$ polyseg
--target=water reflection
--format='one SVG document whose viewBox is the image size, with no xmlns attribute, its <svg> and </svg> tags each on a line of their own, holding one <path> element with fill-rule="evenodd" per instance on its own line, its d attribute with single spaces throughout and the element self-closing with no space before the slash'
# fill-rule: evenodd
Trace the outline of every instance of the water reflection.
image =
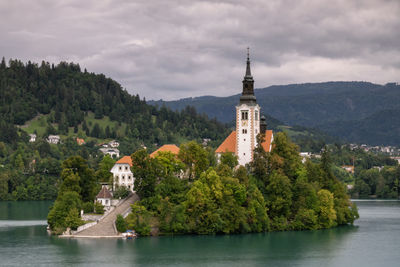
<svg viewBox="0 0 400 267">
<path fill-rule="evenodd" d="M 35 225 L 43 223 L 47 212 L 47 207 L 41 203 L 39 208 L 31 208 L 40 213 L 45 213 L 38 219 L 36 214 L 21 215 L 16 213 L 29 209 L 29 203 L 22 203 L 23 208 L 16 205 L 17 212 L 12 210 L 14 204 L 7 203 L 7 216 L 3 216 L 0 226 L 0 265 L 49 265 L 53 266 L 76 265 L 92 266 L 96 265 L 183 266 L 308 266 L 397 266 L 400 261 L 397 250 L 400 244 L 400 202 L 359 202 L 360 217 L 354 226 L 345 226 L 327 230 L 294 232 L 278 232 L 274 233 L 220 236 L 183 236 L 147 238 L 141 238 L 133 240 L 98 239 L 62 239 L 47 235 L 45 225 Z M 4 208 L 4 203 L 0 203 L 0 208 Z M 4 221 L 4 217 L 8 217 L 8 222 Z"/>
</svg>

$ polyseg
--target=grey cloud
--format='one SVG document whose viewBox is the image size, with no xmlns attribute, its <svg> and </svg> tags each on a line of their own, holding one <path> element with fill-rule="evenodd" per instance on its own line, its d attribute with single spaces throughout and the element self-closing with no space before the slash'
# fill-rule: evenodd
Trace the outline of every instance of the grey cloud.
<svg viewBox="0 0 400 267">
<path fill-rule="evenodd" d="M 121 83 L 129 92 L 143 96 L 147 99 L 175 99 L 183 97 L 206 95 L 228 95 L 240 92 L 241 80 L 244 73 L 245 47 L 251 46 L 252 67 L 257 86 L 262 87 L 274 84 L 336 80 L 364 80 L 381 83 L 397 80 L 400 75 L 400 2 L 396 0 L 390 1 L 368 0 L 362 1 L 332 0 L 266 1 L 262 0 L 240 1 L 123 1 L 92 0 L 88 1 L 69 0 L 65 1 L 26 1 L 18 0 L 0 2 L 0 14 L 4 23 L 0 23 L 0 33 L 3 37 L 0 43 L 0 50 L 6 58 L 38 61 L 45 60 L 56 63 L 61 60 L 74 61 L 91 71 L 104 73 Z"/>
</svg>

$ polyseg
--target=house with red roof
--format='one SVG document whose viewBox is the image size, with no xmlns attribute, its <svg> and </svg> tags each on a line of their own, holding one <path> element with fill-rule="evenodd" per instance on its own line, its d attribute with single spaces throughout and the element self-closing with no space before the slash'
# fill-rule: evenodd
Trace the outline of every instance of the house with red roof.
<svg viewBox="0 0 400 267">
<path fill-rule="evenodd" d="M 170 152 L 175 155 L 178 155 L 180 150 L 179 147 L 174 144 L 165 144 L 152 153 L 150 155 L 151 158 L 153 158 L 157 156 L 159 152 Z"/>
<path fill-rule="evenodd" d="M 96 201 L 100 203 L 107 209 L 111 206 L 112 196 L 111 192 L 108 190 L 107 186 L 103 185 L 100 191 L 97 195 L 96 197 Z"/>
<path fill-rule="evenodd" d="M 132 160 L 130 156 L 125 156 L 123 157 L 117 161 L 110 171 L 113 175 L 113 189 L 114 189 L 118 186 L 122 186 L 126 187 L 130 191 L 134 192 L 134 181 L 135 179 L 131 171 L 132 164 Z"/>
</svg>

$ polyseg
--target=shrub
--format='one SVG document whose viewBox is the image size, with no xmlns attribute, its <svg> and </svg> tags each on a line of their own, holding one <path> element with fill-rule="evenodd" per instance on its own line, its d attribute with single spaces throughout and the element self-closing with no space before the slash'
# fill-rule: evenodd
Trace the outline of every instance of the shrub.
<svg viewBox="0 0 400 267">
<path fill-rule="evenodd" d="M 100 202 L 96 202 L 94 205 L 94 209 L 96 214 L 104 214 L 104 207 Z"/>
<path fill-rule="evenodd" d="M 117 231 L 121 233 L 126 231 L 127 230 L 127 226 L 125 221 L 121 214 L 118 214 L 116 220 L 116 225 Z"/>
<path fill-rule="evenodd" d="M 84 213 L 93 213 L 94 211 L 94 206 L 93 202 L 85 202 L 83 205 L 83 209 Z"/>
<path fill-rule="evenodd" d="M 117 199 L 121 198 L 122 199 L 126 198 L 129 194 L 129 190 L 124 186 L 117 186 L 114 192 L 113 197 L 113 198 Z"/>
</svg>

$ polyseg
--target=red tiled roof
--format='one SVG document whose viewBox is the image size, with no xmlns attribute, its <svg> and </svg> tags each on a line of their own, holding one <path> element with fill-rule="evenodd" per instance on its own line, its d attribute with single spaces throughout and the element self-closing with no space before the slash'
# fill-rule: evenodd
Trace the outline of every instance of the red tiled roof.
<svg viewBox="0 0 400 267">
<path fill-rule="evenodd" d="M 76 140 L 79 146 L 80 145 L 81 145 L 85 143 L 84 139 L 76 138 Z"/>
<path fill-rule="evenodd" d="M 236 141 L 236 131 L 232 131 L 232 132 L 222 143 L 217 149 L 217 150 L 214 152 L 219 153 L 231 152 L 236 154 L 236 148 L 237 150 Z M 271 146 L 273 133 L 272 130 L 267 130 L 266 129 L 264 142 L 262 144 L 263 147 L 266 152 L 270 152 L 270 148 Z"/>
<path fill-rule="evenodd" d="M 217 149 L 215 152 L 218 153 L 222 153 L 229 152 L 236 153 L 236 131 L 232 131 L 232 132 L 222 143 Z"/>
<path fill-rule="evenodd" d="M 171 153 L 176 155 L 178 154 L 180 149 L 176 145 L 172 144 L 168 144 L 161 146 L 161 147 L 152 153 L 151 152 L 150 157 L 154 158 L 158 153 L 159 152 L 171 152 Z"/>
<path fill-rule="evenodd" d="M 125 156 L 123 157 L 116 162 L 116 164 L 129 164 L 132 168 L 132 160 L 130 156 Z"/>
<path fill-rule="evenodd" d="M 112 198 L 112 196 L 110 192 L 106 187 L 107 186 L 103 186 L 102 188 L 96 197 L 97 198 Z"/>
<path fill-rule="evenodd" d="M 270 151 L 272 140 L 273 133 L 272 130 L 266 130 L 265 134 L 265 138 L 263 143 L 262 144 L 263 147 L 266 152 L 270 152 Z"/>
</svg>

